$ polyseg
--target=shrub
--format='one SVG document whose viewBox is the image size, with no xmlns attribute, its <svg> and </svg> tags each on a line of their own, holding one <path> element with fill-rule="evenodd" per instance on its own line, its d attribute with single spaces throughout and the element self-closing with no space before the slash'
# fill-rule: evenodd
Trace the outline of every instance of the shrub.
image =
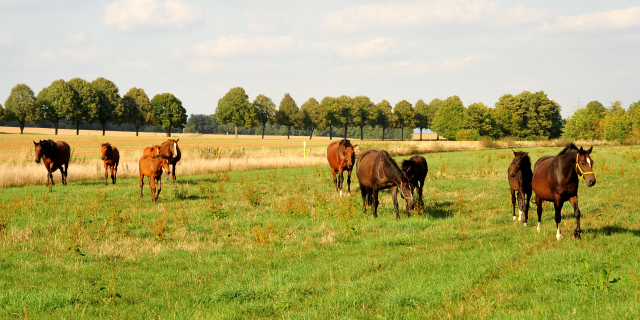
<svg viewBox="0 0 640 320">
<path fill-rule="evenodd" d="M 478 140 L 479 135 L 477 130 L 473 129 L 461 129 L 463 130 L 459 130 L 456 134 L 456 140 L 459 141 L 474 141 Z"/>
</svg>

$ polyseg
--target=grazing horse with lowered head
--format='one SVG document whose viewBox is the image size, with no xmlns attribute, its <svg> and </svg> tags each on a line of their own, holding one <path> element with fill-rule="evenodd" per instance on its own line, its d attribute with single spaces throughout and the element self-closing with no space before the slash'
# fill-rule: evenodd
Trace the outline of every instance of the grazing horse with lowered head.
<svg viewBox="0 0 640 320">
<path fill-rule="evenodd" d="M 159 154 L 167 156 L 172 167 L 171 172 L 167 171 L 167 182 L 170 172 L 172 175 L 172 180 L 175 181 L 176 177 L 175 173 L 176 165 L 181 159 L 181 154 L 179 146 L 178 148 L 178 143 L 179 139 L 169 139 L 162 143 L 159 149 Z"/>
<path fill-rule="evenodd" d="M 399 189 L 402 197 L 406 201 L 408 209 L 413 209 L 414 203 L 412 192 L 413 186 L 406 174 L 401 170 L 391 156 L 385 151 L 369 150 L 358 156 L 356 173 L 359 181 L 363 203 L 363 209 L 366 213 L 366 203 L 372 206 L 372 215 L 377 218 L 377 208 L 379 204 L 378 194 L 380 190 L 390 188 L 396 215 L 396 219 L 400 219 L 397 195 Z"/>
<path fill-rule="evenodd" d="M 588 187 L 595 186 L 596 180 L 593 170 L 594 163 L 590 156 L 593 146 L 589 150 L 579 149 L 573 143 L 569 143 L 557 156 L 543 156 L 535 163 L 532 181 L 532 188 L 536 195 L 536 200 L 538 220 L 538 233 L 540 230 L 540 226 L 542 211 L 542 201 L 546 201 L 553 202 L 555 210 L 555 219 L 557 226 L 557 230 L 556 239 L 561 240 L 560 224 L 561 220 L 561 210 L 564 202 L 568 201 L 572 204 L 576 221 L 576 229 L 574 235 L 575 238 L 580 238 L 580 219 L 581 213 L 578 206 L 578 196 L 577 196 L 580 180 L 585 179 Z"/>
<path fill-rule="evenodd" d="M 352 145 L 349 139 L 344 139 L 331 143 L 327 149 L 327 156 L 336 189 L 342 197 L 343 193 L 343 185 L 344 179 L 343 174 L 344 170 L 347 170 L 347 182 L 348 194 L 350 194 L 350 189 L 351 175 L 355 161 L 355 153 L 354 148 L 358 145 Z"/>
<path fill-rule="evenodd" d="M 162 170 L 163 168 L 168 171 L 170 170 L 169 165 L 171 160 L 166 156 L 162 155 L 155 157 L 144 155 L 140 158 L 139 163 L 140 186 L 141 190 L 140 197 L 143 197 L 144 176 L 150 177 L 150 186 L 152 201 L 156 202 L 161 190 L 161 186 Z M 156 194 L 155 181 L 159 182 L 158 183 L 158 188 Z"/>
<path fill-rule="evenodd" d="M 160 154 L 160 148 L 161 147 L 158 145 L 153 146 L 144 148 L 143 155 L 147 155 L 153 157 L 159 156 Z"/>
<path fill-rule="evenodd" d="M 119 152 L 117 148 L 113 146 L 108 142 L 101 144 L 102 150 L 102 155 L 101 159 L 104 161 L 105 173 L 105 185 L 108 185 L 108 172 L 110 168 L 111 174 L 112 184 L 116 184 L 116 180 L 117 170 L 118 166 L 120 157 Z"/>
<path fill-rule="evenodd" d="M 53 173 L 59 168 L 62 176 L 62 182 L 65 186 L 67 184 L 66 180 L 68 172 L 68 166 L 70 158 L 70 147 L 65 141 L 41 140 L 38 143 L 34 141 L 36 158 L 34 162 L 40 163 L 41 159 L 48 172 L 47 181 L 47 185 L 49 185 L 49 181 L 54 186 Z"/>
<path fill-rule="evenodd" d="M 423 200 L 423 190 L 424 182 L 426 178 L 428 171 L 428 167 L 426 159 L 422 156 L 418 155 L 413 155 L 410 159 L 402 161 L 402 170 L 408 177 L 412 184 L 412 195 L 414 190 L 417 186 L 418 192 L 418 204 L 424 205 Z"/>
<path fill-rule="evenodd" d="M 527 152 L 516 152 L 512 150 L 514 158 L 508 168 L 508 181 L 510 186 L 510 190 L 512 203 L 513 219 L 516 220 L 515 208 L 517 199 L 519 211 L 518 221 L 522 221 L 524 216 L 524 226 L 527 226 L 528 218 L 528 213 L 532 192 L 531 185 L 533 174 L 531 167 L 531 162 Z M 516 198 L 516 190 L 518 194 Z"/>
</svg>

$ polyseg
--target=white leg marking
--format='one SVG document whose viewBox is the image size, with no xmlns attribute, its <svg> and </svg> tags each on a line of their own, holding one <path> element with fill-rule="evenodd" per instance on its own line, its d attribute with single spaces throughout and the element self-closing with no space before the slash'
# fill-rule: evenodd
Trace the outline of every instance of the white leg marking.
<svg viewBox="0 0 640 320">
<path fill-rule="evenodd" d="M 522 221 L 523 212 L 520 210 L 519 209 L 519 214 L 518 221 Z"/>
<path fill-rule="evenodd" d="M 513 218 L 514 222 L 516 220 L 516 216 L 514 214 Z"/>
<path fill-rule="evenodd" d="M 560 240 L 562 236 L 561 235 L 559 226 L 557 229 L 557 233 L 556 236 L 557 240 Z"/>
<path fill-rule="evenodd" d="M 524 224 L 525 228 L 527 225 L 526 221 Z"/>
<path fill-rule="evenodd" d="M 343 191 L 341 189 L 340 191 L 340 197 L 344 196 L 343 195 Z"/>
<path fill-rule="evenodd" d="M 541 225 L 539 221 L 537 227 L 537 232 L 540 232 L 541 230 Z"/>
</svg>

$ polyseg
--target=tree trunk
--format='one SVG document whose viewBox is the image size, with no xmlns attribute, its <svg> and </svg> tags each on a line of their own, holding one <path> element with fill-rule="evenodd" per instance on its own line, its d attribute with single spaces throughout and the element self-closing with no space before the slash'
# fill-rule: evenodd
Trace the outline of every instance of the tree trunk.
<svg viewBox="0 0 640 320">
<path fill-rule="evenodd" d="M 235 137 L 238 138 L 238 128 L 236 124 L 234 124 L 235 132 Z"/>
<path fill-rule="evenodd" d="M 135 124 L 136 134 L 137 137 L 139 132 L 140 126 L 139 124 Z"/>
<path fill-rule="evenodd" d="M 403 128 L 405 127 L 401 126 L 401 141 L 405 141 L 402 139 L 404 138 L 403 133 Z"/>
<path fill-rule="evenodd" d="M 422 141 L 422 128 L 420 128 L 420 141 Z"/>
<path fill-rule="evenodd" d="M 266 123 L 267 122 L 263 123 L 262 138 L 263 140 L 264 138 L 264 134 L 266 127 Z"/>
<path fill-rule="evenodd" d="M 102 133 L 103 136 L 105 136 L 106 126 L 106 120 L 105 122 L 101 122 L 103 132 Z"/>
<path fill-rule="evenodd" d="M 312 139 L 313 133 L 315 129 L 311 129 L 310 140 Z"/>
<path fill-rule="evenodd" d="M 363 126 L 360 127 L 361 135 L 361 142 L 363 139 Z"/>
<path fill-rule="evenodd" d="M 385 136 L 384 138 L 385 129 L 385 128 L 386 127 L 382 126 L 382 141 L 384 141 Z"/>
<path fill-rule="evenodd" d="M 347 131 L 348 127 L 349 126 L 345 125 L 345 130 L 344 139 L 347 139 Z"/>
<path fill-rule="evenodd" d="M 290 130 L 291 126 L 288 126 L 287 137 L 287 139 L 290 139 Z"/>
<path fill-rule="evenodd" d="M 171 137 L 171 126 L 168 126 L 166 130 L 167 137 Z"/>
<path fill-rule="evenodd" d="M 20 128 L 21 132 L 19 133 L 23 134 L 23 130 L 25 126 L 25 123 L 20 123 Z"/>
<path fill-rule="evenodd" d="M 57 120 L 54 124 L 55 128 L 55 135 L 58 135 L 59 122 Z"/>
<path fill-rule="evenodd" d="M 76 126 L 77 132 L 76 130 L 76 135 L 79 135 L 79 131 L 80 123 L 79 121 L 77 124 L 76 122 Z M 104 131 L 103 134 L 104 136 Z"/>
<path fill-rule="evenodd" d="M 332 140 L 332 126 L 331 125 L 329 126 L 330 132 L 330 140 Z"/>
</svg>

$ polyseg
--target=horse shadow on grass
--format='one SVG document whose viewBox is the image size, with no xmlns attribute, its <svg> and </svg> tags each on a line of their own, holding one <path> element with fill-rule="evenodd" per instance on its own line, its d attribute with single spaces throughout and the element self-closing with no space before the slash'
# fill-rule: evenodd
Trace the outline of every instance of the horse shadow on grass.
<svg viewBox="0 0 640 320">
<path fill-rule="evenodd" d="M 452 208 L 453 206 L 453 202 L 446 201 L 438 203 L 438 206 L 435 207 L 431 205 L 427 204 L 423 207 L 424 211 L 424 215 L 428 215 L 434 218 L 439 219 L 443 219 L 448 218 L 453 216 L 453 212 Z"/>
<path fill-rule="evenodd" d="M 640 230 L 633 230 L 625 227 L 615 226 L 602 226 L 604 227 L 583 230 L 587 232 L 595 234 L 599 236 L 601 235 L 608 236 L 615 234 L 631 233 L 635 236 L 640 236 Z"/>
</svg>

